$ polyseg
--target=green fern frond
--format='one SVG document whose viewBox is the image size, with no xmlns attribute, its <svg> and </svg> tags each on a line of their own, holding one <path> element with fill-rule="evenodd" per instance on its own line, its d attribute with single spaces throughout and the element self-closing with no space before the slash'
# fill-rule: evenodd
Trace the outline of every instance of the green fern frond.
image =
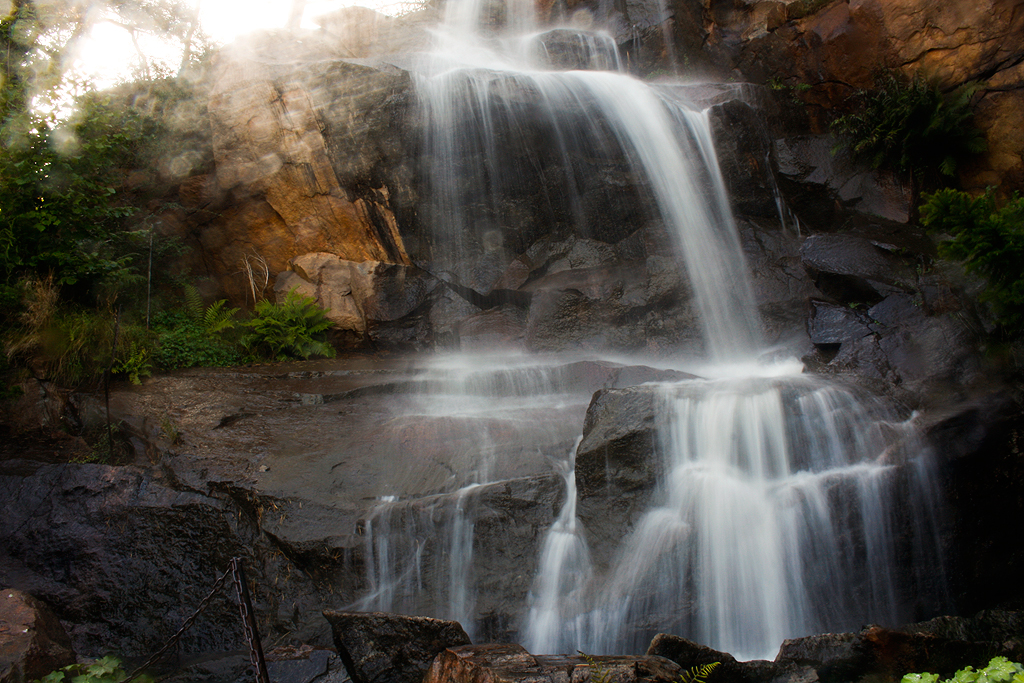
<svg viewBox="0 0 1024 683">
<path fill-rule="evenodd" d="M 711 674 L 721 663 L 716 661 L 700 666 L 696 665 L 680 674 L 680 683 L 707 683 L 707 679 Z"/>
<path fill-rule="evenodd" d="M 221 299 L 207 307 L 203 319 L 203 326 L 207 335 L 213 336 L 236 327 L 236 321 L 234 317 L 238 312 L 239 308 L 226 308 L 227 300 Z"/>
<path fill-rule="evenodd" d="M 203 315 L 203 303 L 201 295 L 198 289 L 193 284 L 184 284 L 185 311 L 189 318 L 196 321 L 202 320 Z"/>
<path fill-rule="evenodd" d="M 578 650 L 578 652 L 585 660 L 590 670 L 590 676 L 589 683 L 611 683 L 611 672 L 593 657 L 583 652 Z"/>
</svg>

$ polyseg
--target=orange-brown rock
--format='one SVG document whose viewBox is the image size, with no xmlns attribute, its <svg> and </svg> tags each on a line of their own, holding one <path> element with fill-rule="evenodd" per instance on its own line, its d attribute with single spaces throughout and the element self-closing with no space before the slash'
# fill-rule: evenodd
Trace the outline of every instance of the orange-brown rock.
<svg viewBox="0 0 1024 683">
<path fill-rule="evenodd" d="M 246 274 L 255 262 L 269 283 L 298 254 L 327 251 L 349 261 L 375 261 L 404 264 L 409 262 L 391 207 L 391 190 L 385 183 L 382 167 L 403 156 L 393 123 L 401 115 L 410 83 L 408 74 L 395 69 L 378 69 L 337 61 L 275 64 L 268 56 L 237 45 L 218 56 L 209 106 L 213 135 L 215 179 L 189 180 L 181 187 L 186 206 L 197 206 L 220 195 L 224 208 L 198 233 L 208 264 L 232 299 L 243 301 L 251 284 Z"/>
<path fill-rule="evenodd" d="M 31 596 L 11 588 L 5 588 L 0 594 L 0 680 L 4 683 L 21 683 L 41 678 L 51 672 L 64 666 L 75 663 L 76 658 L 71 646 L 71 641 L 60 622 L 45 604 Z"/>
<path fill-rule="evenodd" d="M 797 87 L 799 98 L 812 107 L 812 126 L 823 131 L 833 110 L 847 106 L 848 97 L 857 89 L 871 88 L 877 74 L 890 69 L 909 76 L 920 75 L 935 81 L 946 90 L 970 81 L 984 81 L 988 86 L 978 96 L 976 121 L 988 140 L 988 151 L 964 169 L 962 181 L 968 189 L 1002 185 L 1004 190 L 1024 189 L 1024 109 L 1021 105 L 1024 92 L 1024 8 L 1018 0 L 979 0 L 975 2 L 935 2 L 931 0 L 836 0 L 830 3 L 796 0 L 786 1 L 787 21 L 778 22 L 779 0 L 758 0 L 742 3 L 710 3 L 734 8 L 729 11 L 708 11 L 710 42 L 750 79 L 763 82 L 771 81 Z"/>
</svg>

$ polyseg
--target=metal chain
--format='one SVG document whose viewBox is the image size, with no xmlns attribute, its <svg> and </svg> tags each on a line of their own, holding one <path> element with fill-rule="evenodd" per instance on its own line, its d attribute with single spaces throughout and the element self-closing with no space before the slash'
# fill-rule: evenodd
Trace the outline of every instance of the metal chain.
<svg viewBox="0 0 1024 683">
<path fill-rule="evenodd" d="M 245 584 L 245 580 L 240 558 L 236 557 L 231 560 L 231 569 L 245 636 L 249 647 L 251 663 L 254 671 L 256 683 L 270 683 L 261 644 L 256 627 L 256 622 L 251 610 L 251 605 L 248 590 Z"/>
<path fill-rule="evenodd" d="M 196 619 L 206 608 L 212 599 L 221 588 L 229 575 L 233 570 L 233 566 L 223 573 L 209 593 L 202 601 L 195 612 L 186 620 L 179 629 L 168 641 L 164 646 L 130 674 L 122 683 L 129 683 L 142 674 L 144 670 L 156 663 L 169 649 L 179 641 L 181 637 L 192 625 Z"/>
</svg>

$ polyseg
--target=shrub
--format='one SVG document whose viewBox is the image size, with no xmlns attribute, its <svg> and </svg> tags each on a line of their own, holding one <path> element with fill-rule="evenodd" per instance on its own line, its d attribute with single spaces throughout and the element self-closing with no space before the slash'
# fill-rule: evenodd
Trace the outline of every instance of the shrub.
<svg viewBox="0 0 1024 683">
<path fill-rule="evenodd" d="M 982 133 L 973 123 L 972 97 L 983 86 L 975 82 L 968 83 L 947 94 L 919 76 L 906 83 L 890 72 L 877 79 L 875 89 L 856 93 L 859 106 L 854 112 L 833 121 L 833 130 L 846 138 L 854 155 L 866 159 L 873 168 L 885 168 L 909 175 L 937 172 L 945 176 L 953 176 L 959 159 L 986 150 L 986 143 Z"/>
<path fill-rule="evenodd" d="M 118 683 L 126 679 L 128 675 L 123 669 L 120 660 L 110 655 L 89 663 L 78 663 L 66 666 L 43 677 L 32 683 Z M 133 680 L 143 683 L 152 683 L 153 678 L 147 675 L 142 675 Z"/>
<path fill-rule="evenodd" d="M 150 342 L 148 332 L 141 326 L 122 319 L 113 312 L 86 308 L 60 302 L 58 287 L 51 278 L 34 280 L 22 284 L 25 301 L 19 327 L 9 330 L 4 340 L 9 361 L 19 361 L 44 378 L 64 386 L 76 386 L 98 377 L 109 368 L 115 374 L 122 374 L 137 384 L 150 370 Z"/>
<path fill-rule="evenodd" d="M 1001 324 L 1012 330 L 1024 330 L 1024 271 L 1020 268 L 1024 260 L 1024 200 L 1015 193 L 1010 201 L 998 208 L 991 188 L 982 195 L 973 197 L 963 192 L 946 189 L 922 196 L 925 201 L 921 208 L 921 222 L 933 231 L 943 234 L 939 249 L 942 256 L 963 262 L 967 271 L 984 277 L 988 282 L 982 298 L 992 305 Z"/>
<path fill-rule="evenodd" d="M 185 291 L 185 305 L 181 311 L 159 313 L 155 318 L 155 327 L 158 333 L 156 363 L 166 369 L 197 367 L 222 367 L 240 364 L 241 359 L 234 334 L 238 327 L 236 316 L 238 308 L 228 308 L 225 300 L 218 300 L 204 309 L 198 291 L 192 286 L 186 286 Z"/>
<path fill-rule="evenodd" d="M 253 317 L 245 323 L 250 331 L 242 337 L 242 345 L 256 358 L 272 360 L 307 359 L 313 356 L 333 357 L 336 351 L 326 340 L 326 332 L 332 325 L 326 317 L 327 311 L 319 307 L 312 299 L 303 296 L 292 290 L 281 304 L 265 300 L 256 304 Z"/>
<path fill-rule="evenodd" d="M 994 657 L 985 668 L 977 671 L 969 666 L 956 672 L 954 676 L 942 683 L 1024 683 L 1024 668 L 1018 663 L 1010 662 L 1006 657 Z M 937 674 L 927 673 L 909 673 L 902 678 L 901 683 L 938 683 L 940 678 Z"/>
</svg>

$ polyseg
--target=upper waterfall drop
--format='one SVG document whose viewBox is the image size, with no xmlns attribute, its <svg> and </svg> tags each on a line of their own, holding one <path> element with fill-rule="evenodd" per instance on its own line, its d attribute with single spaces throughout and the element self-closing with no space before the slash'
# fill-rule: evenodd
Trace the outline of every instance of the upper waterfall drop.
<svg viewBox="0 0 1024 683">
<path fill-rule="evenodd" d="M 753 357 L 760 347 L 759 325 L 747 268 L 715 155 L 707 113 L 689 109 L 676 98 L 623 72 L 603 69 L 619 66 L 613 40 L 605 34 L 559 30 L 558 49 L 569 51 L 572 70 L 553 70 L 537 63 L 538 55 L 550 58 L 549 32 L 484 40 L 471 21 L 482 12 L 478 0 L 450 3 L 445 24 L 438 31 L 438 43 L 417 83 L 425 122 L 424 163 L 429 192 L 427 216 L 433 240 L 433 269 L 443 273 L 489 257 L 505 247 L 523 251 L 542 229 L 595 238 L 592 213 L 584 206 L 589 180 L 580 171 L 580 159 L 603 158 L 625 166 L 640 188 L 673 242 L 686 272 L 703 331 L 706 356 L 716 360 L 738 360 Z M 526 174 L 542 173 L 552 225 L 513 225 L 518 217 L 506 197 L 517 197 Z M 529 117 L 552 149 L 536 150 L 537 142 L 517 131 L 517 117 Z M 483 294 L 497 284 L 467 272 L 460 280 Z M 513 25 L 533 27 L 535 22 L 516 4 Z"/>
</svg>

